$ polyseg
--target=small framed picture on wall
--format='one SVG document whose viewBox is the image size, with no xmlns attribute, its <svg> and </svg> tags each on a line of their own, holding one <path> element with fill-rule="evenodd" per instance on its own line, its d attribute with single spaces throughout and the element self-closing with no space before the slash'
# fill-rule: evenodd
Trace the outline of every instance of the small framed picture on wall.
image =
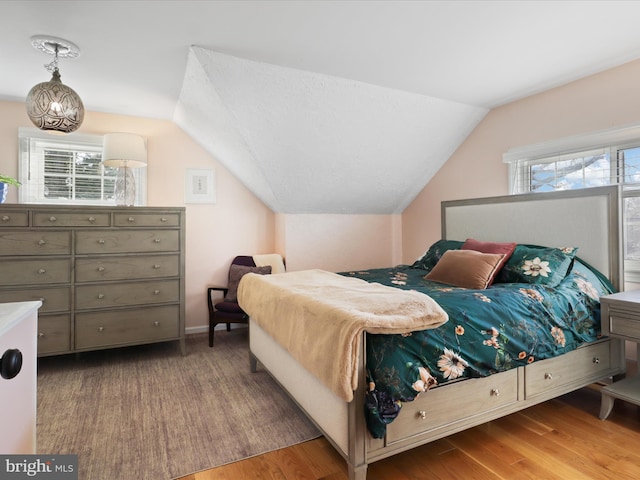
<svg viewBox="0 0 640 480">
<path fill-rule="evenodd" d="M 215 176 L 215 171 L 212 169 L 186 169 L 185 180 L 185 203 L 216 204 Z"/>
</svg>

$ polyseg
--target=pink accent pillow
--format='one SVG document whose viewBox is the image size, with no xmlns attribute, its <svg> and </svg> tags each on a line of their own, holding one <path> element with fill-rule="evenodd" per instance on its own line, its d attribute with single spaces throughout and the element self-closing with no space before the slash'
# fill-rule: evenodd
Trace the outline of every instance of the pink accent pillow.
<svg viewBox="0 0 640 480">
<path fill-rule="evenodd" d="M 488 286 L 493 283 L 496 276 L 512 255 L 518 243 L 507 243 L 479 241 L 469 237 L 462 246 L 461 249 L 478 251 L 478 252 L 490 254 L 502 254 L 504 255 L 503 259 L 497 268 L 489 282 Z"/>
<path fill-rule="evenodd" d="M 487 288 L 491 279 L 494 277 L 504 257 L 504 254 L 487 254 L 471 250 L 450 250 L 445 252 L 441 258 L 431 271 L 423 278 L 433 281 L 464 288 L 480 290 Z"/>
</svg>

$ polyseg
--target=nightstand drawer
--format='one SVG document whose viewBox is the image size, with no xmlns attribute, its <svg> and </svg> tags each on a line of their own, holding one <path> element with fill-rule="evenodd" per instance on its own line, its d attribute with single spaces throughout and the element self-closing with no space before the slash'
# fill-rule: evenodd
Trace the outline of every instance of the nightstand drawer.
<svg viewBox="0 0 640 480">
<path fill-rule="evenodd" d="M 609 309 L 609 334 L 613 336 L 619 336 L 623 337 L 627 340 L 640 342 L 640 316 L 631 315 L 625 312 L 625 313 Z"/>
</svg>

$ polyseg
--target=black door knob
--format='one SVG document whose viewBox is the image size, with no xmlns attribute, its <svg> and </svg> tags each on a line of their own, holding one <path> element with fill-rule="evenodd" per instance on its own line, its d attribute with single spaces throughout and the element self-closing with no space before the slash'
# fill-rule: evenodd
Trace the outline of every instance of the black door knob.
<svg viewBox="0 0 640 480">
<path fill-rule="evenodd" d="M 23 361 L 22 353 L 17 349 L 7 349 L 4 353 L 0 359 L 0 376 L 5 379 L 11 379 L 18 375 L 21 370 Z"/>
</svg>

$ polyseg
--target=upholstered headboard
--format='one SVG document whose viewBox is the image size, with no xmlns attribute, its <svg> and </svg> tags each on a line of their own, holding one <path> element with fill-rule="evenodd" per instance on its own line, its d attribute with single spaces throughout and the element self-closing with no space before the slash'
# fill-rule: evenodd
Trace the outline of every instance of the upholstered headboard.
<svg viewBox="0 0 640 480">
<path fill-rule="evenodd" d="M 618 186 L 592 188 L 543 193 L 535 193 L 442 202 L 442 239 L 463 240 L 470 238 L 489 241 L 514 242 L 559 247 L 579 247 L 578 256 L 607 275 L 617 289 L 621 289 L 623 282 L 620 196 Z"/>
</svg>

